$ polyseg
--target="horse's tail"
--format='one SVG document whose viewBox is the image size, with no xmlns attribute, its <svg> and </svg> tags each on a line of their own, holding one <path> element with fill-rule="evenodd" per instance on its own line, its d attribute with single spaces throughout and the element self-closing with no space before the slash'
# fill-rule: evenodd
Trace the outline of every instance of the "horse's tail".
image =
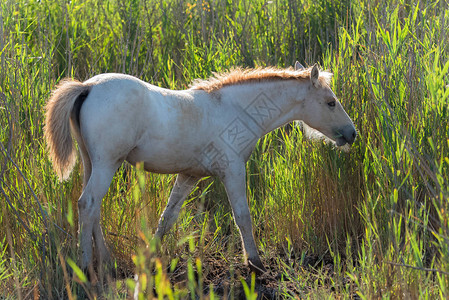
<svg viewBox="0 0 449 300">
<path fill-rule="evenodd" d="M 61 181 L 67 179 L 72 170 L 77 158 L 76 151 L 72 140 L 71 131 L 74 133 L 75 137 L 80 137 L 79 116 L 80 109 L 84 99 L 88 96 L 91 86 L 71 79 L 66 79 L 61 82 L 54 91 L 51 97 L 45 107 L 46 121 L 44 129 L 44 133 L 50 158 L 53 164 L 54 169 Z"/>
</svg>

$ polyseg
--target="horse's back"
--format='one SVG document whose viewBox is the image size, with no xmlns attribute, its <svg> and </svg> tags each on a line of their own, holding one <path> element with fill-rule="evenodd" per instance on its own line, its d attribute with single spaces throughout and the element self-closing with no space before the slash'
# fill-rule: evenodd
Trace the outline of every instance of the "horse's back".
<svg viewBox="0 0 449 300">
<path fill-rule="evenodd" d="M 133 82 L 136 83 L 143 85 L 149 85 L 149 84 L 143 81 L 138 78 L 131 75 L 119 73 L 102 73 L 104 74 L 99 74 L 92 77 L 84 82 L 84 83 L 97 85 L 106 83 L 111 82 L 116 84 L 121 82 L 124 83 L 128 83 L 128 84 Z"/>
</svg>

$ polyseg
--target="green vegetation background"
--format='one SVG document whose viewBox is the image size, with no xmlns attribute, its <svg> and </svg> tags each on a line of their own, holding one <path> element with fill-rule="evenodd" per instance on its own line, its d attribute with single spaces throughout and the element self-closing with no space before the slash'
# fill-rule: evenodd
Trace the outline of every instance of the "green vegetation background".
<svg viewBox="0 0 449 300">
<path fill-rule="evenodd" d="M 449 159 L 449 99 L 449 13 L 447 1 L 326 1 L 320 0 L 226 1 L 143 1 L 135 0 L 5 1 L 0 3 L 0 224 L 0 297 L 20 298 L 38 294 L 45 298 L 70 297 L 89 290 L 87 283 L 69 278 L 66 262 L 73 267 L 76 260 L 77 200 L 81 192 L 82 165 L 78 165 L 67 182 L 59 183 L 47 157 L 43 137 L 43 106 L 59 80 L 67 76 L 83 80 L 100 73 L 119 72 L 134 75 L 153 84 L 174 89 L 185 89 L 194 78 L 204 78 L 235 66 L 290 66 L 297 60 L 306 65 L 318 64 L 334 73 L 333 88 L 358 129 L 359 137 L 349 153 L 343 153 L 321 142 L 306 140 L 298 127 L 277 130 L 261 139 L 248 164 L 248 190 L 256 236 L 265 263 L 290 283 L 279 282 L 279 295 L 317 298 L 326 297 L 348 298 L 357 294 L 362 298 L 449 298 L 449 205 L 448 201 Z M 159 294 L 168 297 L 203 296 L 203 277 L 192 276 L 194 270 L 205 278 L 213 271 L 200 265 L 202 260 L 212 256 L 230 266 L 242 264 L 241 247 L 222 185 L 211 178 L 202 181 L 189 198 L 175 227 L 163 244 L 164 259 L 158 260 L 141 250 L 150 239 L 169 194 L 174 175 L 145 174 L 125 164 L 118 172 L 103 203 L 103 228 L 119 263 L 134 258 L 135 270 L 140 276 L 140 297 L 151 297 L 155 285 Z M 174 285 L 169 283 L 164 267 L 188 260 L 188 285 Z M 132 297 L 134 283 L 129 280 L 109 284 L 106 293 L 117 298 Z M 333 266 L 332 272 L 303 262 L 311 255 L 330 258 Z"/>
</svg>

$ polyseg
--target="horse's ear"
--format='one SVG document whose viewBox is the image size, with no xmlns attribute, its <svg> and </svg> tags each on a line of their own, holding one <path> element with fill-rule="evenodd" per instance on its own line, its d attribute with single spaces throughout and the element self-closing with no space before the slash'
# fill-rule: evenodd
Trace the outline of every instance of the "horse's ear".
<svg viewBox="0 0 449 300">
<path fill-rule="evenodd" d="M 310 74 L 310 78 L 314 86 L 318 86 L 319 70 L 317 64 L 315 64 L 312 69 Z"/>
<path fill-rule="evenodd" d="M 295 67 L 295 71 L 299 71 L 305 69 L 303 65 L 297 61 L 296 60 Z"/>
</svg>

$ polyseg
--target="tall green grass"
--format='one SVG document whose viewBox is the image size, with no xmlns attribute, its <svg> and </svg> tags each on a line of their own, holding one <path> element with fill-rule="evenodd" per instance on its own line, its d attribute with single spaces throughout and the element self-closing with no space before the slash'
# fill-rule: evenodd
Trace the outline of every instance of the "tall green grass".
<svg viewBox="0 0 449 300">
<path fill-rule="evenodd" d="M 449 294 L 449 204 L 448 200 L 449 158 L 449 96 L 448 5 L 443 1 L 286 1 L 97 1 L 45 1 L 3 1 L 0 5 L 0 197 L 2 204 L 0 219 L 0 296 L 19 298 L 40 295 L 45 298 L 70 297 L 83 294 L 93 298 L 98 291 L 80 278 L 72 279 L 67 262 L 76 261 L 77 200 L 81 192 L 82 168 L 79 163 L 68 182 L 58 182 L 47 156 L 42 133 L 44 104 L 57 82 L 67 76 L 84 80 L 101 72 L 123 72 L 164 87 L 183 89 L 195 78 L 204 78 L 234 66 L 290 66 L 297 59 L 306 64 L 320 63 L 323 68 L 334 72 L 333 88 L 356 125 L 359 135 L 350 152 L 339 152 L 330 145 L 306 139 L 299 127 L 280 129 L 262 138 L 248 164 L 247 182 L 256 238 L 265 263 L 289 281 L 279 283 L 280 294 L 316 298 L 328 297 L 395 298 L 447 298 Z M 242 261 L 240 241 L 232 219 L 223 186 L 211 178 L 203 180 L 189 198 L 175 227 L 164 241 L 161 255 L 152 253 L 151 237 L 168 197 L 174 177 L 170 175 L 147 174 L 125 165 L 115 176 L 102 207 L 104 231 L 117 259 L 118 269 L 133 268 L 138 275 L 141 297 L 152 296 L 154 286 L 158 295 L 176 298 L 202 296 L 213 270 L 207 259 L 217 259 L 229 265 L 231 275 Z M 102 293 L 108 297 L 125 298 L 134 293 L 135 281 L 111 281 Z M 168 281 L 179 266 L 186 266 L 186 285 Z M 249 281 L 245 290 L 249 298 L 252 290 Z M 319 257 L 315 263 L 308 263 L 313 256 Z M 231 287 L 229 293 L 237 297 Z"/>
</svg>

